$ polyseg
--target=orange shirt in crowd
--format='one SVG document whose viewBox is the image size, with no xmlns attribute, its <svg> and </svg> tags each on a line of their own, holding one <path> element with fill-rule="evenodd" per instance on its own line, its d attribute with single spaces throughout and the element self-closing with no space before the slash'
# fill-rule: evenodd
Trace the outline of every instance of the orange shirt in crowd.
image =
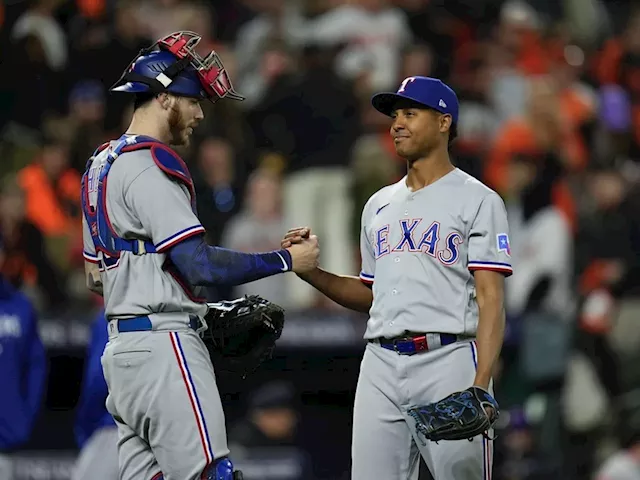
<svg viewBox="0 0 640 480">
<path fill-rule="evenodd" d="M 76 211 L 80 212 L 81 177 L 74 169 L 67 169 L 53 185 L 40 164 L 34 163 L 22 169 L 18 174 L 18 180 L 26 195 L 26 215 L 28 220 L 41 230 L 44 236 L 60 236 L 70 233 L 78 232 L 80 224 L 80 217 L 72 217 L 63 206 L 61 202 L 67 202 L 78 207 Z"/>
<path fill-rule="evenodd" d="M 499 192 L 504 192 L 507 186 L 510 160 L 517 155 L 537 156 L 540 152 L 532 128 L 527 122 L 521 119 L 515 119 L 505 123 L 504 127 L 498 133 L 485 165 L 485 173 L 484 177 L 489 186 Z M 586 166 L 588 157 L 586 148 L 580 137 L 570 128 L 565 135 L 563 140 L 565 151 L 570 168 L 578 170 Z"/>
<path fill-rule="evenodd" d="M 493 146 L 486 160 L 484 172 L 484 178 L 488 186 L 500 193 L 504 194 L 508 188 L 510 160 L 517 155 L 536 156 L 540 153 L 531 125 L 522 119 L 515 119 L 507 122 L 497 136 Z M 570 168 L 578 170 L 586 166 L 588 159 L 587 149 L 578 134 L 572 129 L 568 129 L 564 139 L 564 146 Z M 554 188 L 553 201 L 563 212 L 571 224 L 575 229 L 576 221 L 576 213 L 573 198 L 567 186 L 560 181 Z"/>
<path fill-rule="evenodd" d="M 533 76 L 547 74 L 552 67 L 556 50 L 556 46 L 551 44 L 545 44 L 538 33 L 533 31 L 527 31 L 521 33 L 521 47 L 515 60 L 515 67 L 524 74 Z"/>
</svg>

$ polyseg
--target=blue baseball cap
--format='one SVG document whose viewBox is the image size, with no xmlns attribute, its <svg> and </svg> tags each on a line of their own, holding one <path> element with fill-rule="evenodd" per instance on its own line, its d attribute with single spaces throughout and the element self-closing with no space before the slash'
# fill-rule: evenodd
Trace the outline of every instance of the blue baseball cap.
<svg viewBox="0 0 640 480">
<path fill-rule="evenodd" d="M 442 113 L 451 115 L 453 124 L 457 124 L 458 120 L 459 104 L 457 96 L 451 88 L 440 80 L 435 78 L 419 76 L 407 77 L 400 85 L 397 92 L 383 92 L 374 95 L 371 100 L 374 107 L 383 114 L 390 116 L 397 101 L 404 99 L 410 100 L 426 107 Z"/>
</svg>

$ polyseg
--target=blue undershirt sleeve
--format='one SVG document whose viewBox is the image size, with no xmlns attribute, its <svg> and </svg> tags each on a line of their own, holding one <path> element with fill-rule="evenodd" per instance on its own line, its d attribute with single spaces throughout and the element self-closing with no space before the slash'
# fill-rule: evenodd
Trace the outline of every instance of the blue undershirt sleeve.
<svg viewBox="0 0 640 480">
<path fill-rule="evenodd" d="M 233 286 L 247 283 L 292 270 L 292 261 L 290 253 L 285 249 L 262 253 L 244 253 L 209 245 L 205 242 L 203 236 L 199 235 L 187 239 L 171 247 L 168 254 L 172 262 L 186 281 L 193 286 L 217 286 L 222 285 Z"/>
</svg>

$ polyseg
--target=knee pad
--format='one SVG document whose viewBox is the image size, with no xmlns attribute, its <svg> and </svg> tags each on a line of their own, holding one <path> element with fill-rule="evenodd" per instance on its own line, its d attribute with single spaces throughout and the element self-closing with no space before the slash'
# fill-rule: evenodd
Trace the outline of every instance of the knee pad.
<svg viewBox="0 0 640 480">
<path fill-rule="evenodd" d="M 235 471 L 232 463 L 228 457 L 224 457 L 217 460 L 206 468 L 202 475 L 202 480 L 243 480 L 242 472 L 238 471 Z"/>
</svg>

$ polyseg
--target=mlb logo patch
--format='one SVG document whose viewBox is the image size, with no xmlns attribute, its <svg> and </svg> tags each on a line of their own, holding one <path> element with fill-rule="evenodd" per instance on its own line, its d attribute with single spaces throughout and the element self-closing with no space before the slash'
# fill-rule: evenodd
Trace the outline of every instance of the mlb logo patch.
<svg viewBox="0 0 640 480">
<path fill-rule="evenodd" d="M 505 233 L 501 233 L 497 235 L 497 246 L 498 252 L 504 252 L 507 256 L 511 256 L 511 252 L 510 247 L 508 235 Z"/>
</svg>

